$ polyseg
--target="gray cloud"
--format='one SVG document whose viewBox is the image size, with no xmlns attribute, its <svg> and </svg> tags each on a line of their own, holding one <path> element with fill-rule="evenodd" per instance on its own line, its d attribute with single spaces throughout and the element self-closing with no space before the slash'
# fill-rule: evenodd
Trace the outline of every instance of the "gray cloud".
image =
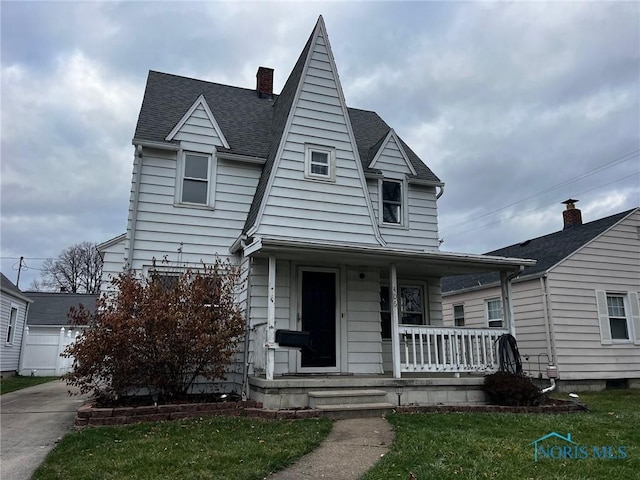
<svg viewBox="0 0 640 480">
<path fill-rule="evenodd" d="M 577 195 L 586 221 L 640 205 L 640 169 L 637 155 L 555 190 L 539 193 L 640 149 L 640 5 L 632 2 L 473 3 L 451 2 L 294 3 L 148 2 L 3 2 L 1 22 L 2 74 L 2 271 L 14 280 L 15 257 L 24 255 L 35 269 L 42 257 L 53 256 L 72 243 L 84 240 L 102 241 L 122 233 L 126 223 L 132 159 L 131 141 L 149 69 L 252 88 L 258 65 L 275 67 L 275 90 L 281 89 L 320 12 L 324 15 L 347 101 L 353 107 L 376 110 L 448 185 L 439 205 L 441 232 L 446 250 L 482 252 L 561 228 L 561 200 Z M 32 269 L 20 283 L 23 288 L 39 273 Z"/>
</svg>

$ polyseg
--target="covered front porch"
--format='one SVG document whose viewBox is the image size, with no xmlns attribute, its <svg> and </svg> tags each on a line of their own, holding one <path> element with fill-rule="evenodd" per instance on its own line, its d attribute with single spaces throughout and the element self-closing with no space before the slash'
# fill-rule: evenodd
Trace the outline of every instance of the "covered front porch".
<svg viewBox="0 0 640 480">
<path fill-rule="evenodd" d="M 245 257 L 251 260 L 254 284 L 264 283 L 264 307 L 258 293 L 249 294 L 250 339 L 246 362 L 246 393 L 269 408 L 313 408 L 315 393 L 322 392 L 339 400 L 341 391 L 372 391 L 383 403 L 397 404 L 399 389 L 401 403 L 435 404 L 440 403 L 479 403 L 484 398 L 480 389 L 483 374 L 498 370 L 497 338 L 506 333 L 514 333 L 510 294 L 510 281 L 530 260 L 457 254 L 434 251 L 414 251 L 374 247 L 317 244 L 309 242 L 275 239 L 254 238 L 244 249 Z M 500 271 L 503 312 L 503 328 L 469 329 L 443 325 L 440 286 L 440 277 L 485 271 Z M 300 344 L 282 344 L 282 332 L 299 334 Z M 307 319 L 317 317 L 312 323 Z"/>
</svg>

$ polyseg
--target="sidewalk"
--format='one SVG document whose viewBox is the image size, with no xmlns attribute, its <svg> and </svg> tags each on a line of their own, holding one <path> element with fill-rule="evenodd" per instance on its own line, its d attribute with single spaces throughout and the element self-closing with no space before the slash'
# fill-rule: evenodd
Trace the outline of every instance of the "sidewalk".
<svg viewBox="0 0 640 480">
<path fill-rule="evenodd" d="M 355 480 L 372 467 L 386 452 L 394 437 L 391 425 L 383 418 L 357 418 L 355 419 L 339 420 L 334 423 L 332 431 L 319 448 L 299 459 L 297 463 L 282 471 L 269 476 L 267 480 L 292 480 L 325 478 L 333 480 Z"/>
<path fill-rule="evenodd" d="M 63 382 L 58 380 L 9 393 L 0 396 L 0 435 L 1 439 L 0 454 L 0 479 L 5 480 L 28 480 L 56 443 L 62 437 L 72 428 L 77 408 L 86 400 L 86 396 L 71 396 L 67 393 L 70 388 Z"/>
</svg>

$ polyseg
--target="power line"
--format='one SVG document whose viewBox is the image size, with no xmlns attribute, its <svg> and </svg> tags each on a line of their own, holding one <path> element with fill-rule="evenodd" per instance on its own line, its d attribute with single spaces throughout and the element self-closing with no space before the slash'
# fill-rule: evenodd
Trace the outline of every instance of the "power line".
<svg viewBox="0 0 640 480">
<path fill-rule="evenodd" d="M 528 200 L 550 192 L 558 188 L 562 187 L 619 164 L 640 156 L 640 150 L 634 150 L 605 164 L 584 173 L 571 178 L 526 197 L 494 210 L 478 216 L 473 216 L 474 221 L 484 218 Z M 453 230 L 456 230 L 463 226 L 467 226 L 471 219 L 467 217 L 467 219 L 452 225 L 443 228 L 442 233 Z"/>
<path fill-rule="evenodd" d="M 448 236 L 448 238 L 454 238 L 476 230 L 485 228 L 492 225 L 513 219 L 524 214 L 533 212 L 547 207 L 556 204 L 557 200 L 528 210 L 518 212 L 508 217 L 495 220 L 485 224 L 470 228 L 463 232 L 453 234 Z M 626 179 L 638 175 L 635 173 L 617 179 L 613 181 L 579 192 L 577 195 L 579 195 L 590 192 Z"/>
</svg>

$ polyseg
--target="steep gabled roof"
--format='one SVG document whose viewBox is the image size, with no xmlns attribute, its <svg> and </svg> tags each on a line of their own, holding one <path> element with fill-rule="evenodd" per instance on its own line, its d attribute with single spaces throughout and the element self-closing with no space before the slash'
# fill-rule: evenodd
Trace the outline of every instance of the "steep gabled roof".
<svg viewBox="0 0 640 480">
<path fill-rule="evenodd" d="M 280 95 L 274 95 L 272 99 L 260 98 L 254 89 L 239 88 L 150 70 L 133 140 L 158 143 L 178 143 L 174 141 L 166 142 L 167 137 L 202 94 L 230 148 L 218 147 L 218 151 L 267 159 L 246 221 L 245 230 L 254 224 L 262 201 L 279 146 L 309 51 L 315 30 L 314 28 L 299 57 Z M 376 154 L 391 128 L 373 111 L 348 108 L 348 114 L 362 165 L 366 173 L 376 172 L 367 167 Z M 415 178 L 441 186 L 441 181 L 399 137 L 401 144 L 416 173 Z"/>
<path fill-rule="evenodd" d="M 525 268 L 519 278 L 531 276 L 545 272 L 632 213 L 635 209 L 631 209 L 614 215 L 529 240 L 486 253 L 485 255 L 537 259 L 536 265 Z M 450 292 L 499 283 L 499 277 L 497 273 L 483 273 L 470 275 L 443 277 L 442 282 L 442 293 Z"/>
<path fill-rule="evenodd" d="M 2 291 L 28 302 L 33 301 L 26 295 L 15 285 L 7 278 L 4 274 L 0 273 L 0 287 Z"/>
<path fill-rule="evenodd" d="M 92 313 L 96 311 L 96 302 L 99 296 L 96 294 L 82 294 L 62 293 L 40 292 L 29 292 L 29 296 L 33 299 L 33 303 L 30 308 L 27 324 L 32 325 L 44 326 L 48 325 L 55 326 L 65 326 L 71 324 L 68 314 L 72 306 L 76 308 L 81 304 Z"/>
</svg>

